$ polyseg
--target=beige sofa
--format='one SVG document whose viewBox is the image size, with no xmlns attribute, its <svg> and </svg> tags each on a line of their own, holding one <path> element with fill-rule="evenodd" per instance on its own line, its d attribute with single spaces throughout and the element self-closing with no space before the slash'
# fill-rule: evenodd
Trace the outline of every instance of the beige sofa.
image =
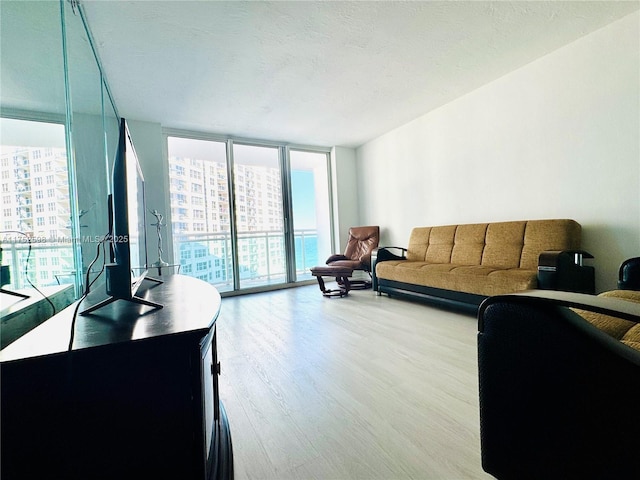
<svg viewBox="0 0 640 480">
<path fill-rule="evenodd" d="M 599 329 L 624 344 L 636 350 L 640 351 L 640 325 L 639 323 L 591 311 L 576 309 L 576 312 Z M 628 290 L 612 290 L 600 294 L 599 297 L 620 299 L 638 304 L 640 304 L 640 291 Z"/>
<path fill-rule="evenodd" d="M 373 288 L 380 294 L 397 295 L 475 309 L 486 297 L 538 288 L 576 291 L 584 293 L 594 293 L 594 268 L 581 265 L 582 255 L 590 256 L 581 250 L 581 225 L 571 219 L 552 219 L 421 227 L 412 229 L 408 248 L 399 248 L 401 255 L 394 254 L 395 247 L 378 248 L 372 257 Z"/>
</svg>

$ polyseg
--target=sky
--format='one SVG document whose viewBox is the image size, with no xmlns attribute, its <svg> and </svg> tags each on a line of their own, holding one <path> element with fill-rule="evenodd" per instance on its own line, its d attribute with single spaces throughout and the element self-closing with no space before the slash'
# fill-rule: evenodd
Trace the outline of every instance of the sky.
<svg viewBox="0 0 640 480">
<path fill-rule="evenodd" d="M 292 170 L 291 174 L 292 186 L 292 198 L 295 229 L 316 229 L 315 199 L 314 178 L 314 172 L 307 170 Z"/>
</svg>

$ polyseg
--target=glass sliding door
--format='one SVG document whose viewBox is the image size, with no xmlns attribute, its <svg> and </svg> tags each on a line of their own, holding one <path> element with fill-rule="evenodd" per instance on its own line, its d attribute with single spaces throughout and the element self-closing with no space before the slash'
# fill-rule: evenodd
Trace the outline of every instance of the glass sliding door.
<svg viewBox="0 0 640 480">
<path fill-rule="evenodd" d="M 214 285 L 221 292 L 260 290 L 311 279 L 310 268 L 324 262 L 331 252 L 332 239 L 328 152 L 324 151 L 296 149 L 280 144 L 264 144 L 209 136 L 189 137 L 167 136 L 173 263 L 180 266 L 180 273 L 196 277 Z"/>
<path fill-rule="evenodd" d="M 289 158 L 294 234 L 296 277 L 298 281 L 311 279 L 310 269 L 316 265 L 323 265 L 331 253 L 331 223 L 329 189 L 328 160 L 328 153 L 309 151 L 289 150 Z"/>
<path fill-rule="evenodd" d="M 180 264 L 180 273 L 199 278 L 213 284 L 221 292 L 234 290 L 234 260 L 231 227 L 229 185 L 226 148 L 226 142 L 173 137 L 168 137 L 169 183 L 174 256 L 174 262 Z"/>
<path fill-rule="evenodd" d="M 277 147 L 269 147 L 233 143 L 233 152 L 235 227 L 237 239 L 237 259 L 239 286 L 240 289 L 283 283 L 287 282 L 287 256 L 285 246 L 282 176 L 280 156 L 281 149 Z"/>
</svg>

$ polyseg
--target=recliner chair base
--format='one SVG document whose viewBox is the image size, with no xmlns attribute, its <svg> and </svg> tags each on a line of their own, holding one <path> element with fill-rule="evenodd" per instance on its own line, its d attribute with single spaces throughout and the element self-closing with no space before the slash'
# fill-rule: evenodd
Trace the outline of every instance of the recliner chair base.
<svg viewBox="0 0 640 480">
<path fill-rule="evenodd" d="M 349 278 L 354 270 L 348 267 L 332 266 L 318 266 L 311 268 L 311 274 L 317 278 L 319 287 L 324 297 L 340 297 L 347 296 L 352 287 L 352 282 Z M 338 289 L 330 289 L 326 288 L 323 278 L 323 276 L 335 277 L 339 287 Z"/>
</svg>

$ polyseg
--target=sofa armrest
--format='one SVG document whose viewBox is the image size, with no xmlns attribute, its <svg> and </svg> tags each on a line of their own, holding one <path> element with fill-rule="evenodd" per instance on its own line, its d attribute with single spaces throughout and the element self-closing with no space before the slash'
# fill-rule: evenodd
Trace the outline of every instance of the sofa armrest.
<svg viewBox="0 0 640 480">
<path fill-rule="evenodd" d="M 563 251 L 545 251 L 539 254 L 537 273 L 538 288 L 546 290 L 556 290 L 569 291 L 590 294 L 595 294 L 595 271 L 593 267 L 583 265 L 583 260 L 594 258 L 590 253 L 582 250 L 567 250 Z"/>
<path fill-rule="evenodd" d="M 373 250 L 371 257 L 371 265 L 372 287 L 373 291 L 378 291 L 378 287 L 376 271 L 376 263 L 389 260 L 406 260 L 406 255 L 407 249 L 402 247 L 387 246 L 385 247 L 379 247 Z M 400 255 L 397 255 L 388 250 L 399 250 Z"/>
<path fill-rule="evenodd" d="M 344 260 L 352 260 L 349 258 L 342 254 L 333 254 L 326 260 L 326 264 L 328 264 L 335 261 Z"/>
<path fill-rule="evenodd" d="M 374 257 L 377 261 L 394 260 L 406 260 L 406 255 L 407 249 L 402 247 L 386 246 L 388 247 L 380 247 L 374 250 L 372 254 L 372 261 Z M 399 255 L 392 253 L 389 249 L 400 250 Z"/>
<path fill-rule="evenodd" d="M 487 298 L 479 310 L 478 354 L 481 449 L 483 469 L 497 478 L 629 478 L 637 473 L 637 453 L 640 449 L 640 415 L 635 414 L 640 396 L 640 384 L 635 380 L 640 374 L 640 353 L 598 329 L 575 312 L 574 307 L 640 322 L 640 305 L 629 301 L 556 291 L 535 291 Z"/>
<path fill-rule="evenodd" d="M 490 305 L 505 302 L 521 305 L 538 305 L 574 308 L 612 316 L 635 322 L 640 324 L 640 304 L 614 297 L 597 296 L 572 292 L 535 290 L 495 296 L 487 298 L 482 304 L 478 312 L 479 324 L 478 330 L 482 333 L 483 327 L 482 320 L 484 313 Z"/>
</svg>

